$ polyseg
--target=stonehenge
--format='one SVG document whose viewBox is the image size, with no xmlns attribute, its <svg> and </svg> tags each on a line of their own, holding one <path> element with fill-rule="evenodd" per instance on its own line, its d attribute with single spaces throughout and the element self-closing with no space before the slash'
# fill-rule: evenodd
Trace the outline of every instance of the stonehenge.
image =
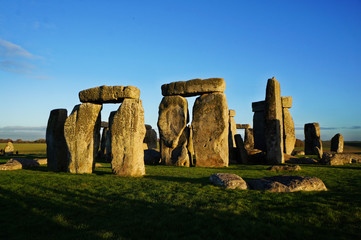
<svg viewBox="0 0 361 240">
<path fill-rule="evenodd" d="M 289 110 L 292 106 L 292 97 L 281 97 L 280 83 L 273 77 L 272 79 L 268 79 L 266 91 L 266 96 L 265 101 L 253 102 L 252 105 L 252 111 L 254 112 L 253 119 L 254 148 L 266 151 L 267 163 L 276 164 L 284 163 L 284 154 L 291 154 L 294 148 L 295 142 L 296 141 L 294 123 Z"/>
<path fill-rule="evenodd" d="M 174 82 L 162 85 L 162 95 L 164 96 L 159 106 L 159 112 L 158 125 L 160 137 L 160 145 L 162 162 L 167 165 L 187 166 L 194 165 L 200 167 L 227 167 L 229 162 L 229 154 L 228 150 L 229 140 L 229 111 L 225 94 L 223 93 L 225 89 L 225 81 L 221 78 L 212 78 L 208 79 L 195 79 L 187 81 Z M 191 96 L 198 96 L 194 104 L 192 112 L 193 117 L 191 126 L 187 126 L 189 119 L 188 103 L 185 97 Z M 195 161 L 193 163 L 193 153 Z"/>
<path fill-rule="evenodd" d="M 331 151 L 334 152 L 338 153 L 342 153 L 343 151 L 344 144 L 343 135 L 339 133 L 337 133 L 333 138 L 332 136 L 331 143 Z"/>
</svg>

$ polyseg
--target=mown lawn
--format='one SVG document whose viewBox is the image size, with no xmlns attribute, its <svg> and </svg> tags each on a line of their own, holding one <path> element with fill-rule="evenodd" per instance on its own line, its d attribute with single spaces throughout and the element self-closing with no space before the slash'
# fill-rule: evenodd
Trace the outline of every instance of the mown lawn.
<svg viewBox="0 0 361 240">
<path fill-rule="evenodd" d="M 45 165 L 31 170 L 0 172 L 0 239 L 361 239 L 361 164 L 339 166 L 311 166 L 301 165 L 303 170 L 294 174 L 305 176 L 317 176 L 324 181 L 329 191 L 323 192 L 272 193 L 250 190 L 226 190 L 209 184 L 208 179 L 211 174 L 219 172 L 228 172 L 238 174 L 246 180 L 281 174 L 264 170 L 269 166 L 259 165 L 234 165 L 227 168 L 190 168 L 163 166 L 146 166 L 146 176 L 141 178 L 129 178 L 119 177 L 111 174 L 110 164 L 102 163 L 103 167 L 96 168 L 93 174 L 80 175 L 48 172 Z"/>
<path fill-rule="evenodd" d="M 39 154 L 40 153 L 46 153 L 46 143 L 13 143 L 15 151 L 18 151 L 19 154 L 24 154 L 35 153 Z M 6 143 L 0 143 L 0 149 L 4 149 L 6 145 Z"/>
</svg>

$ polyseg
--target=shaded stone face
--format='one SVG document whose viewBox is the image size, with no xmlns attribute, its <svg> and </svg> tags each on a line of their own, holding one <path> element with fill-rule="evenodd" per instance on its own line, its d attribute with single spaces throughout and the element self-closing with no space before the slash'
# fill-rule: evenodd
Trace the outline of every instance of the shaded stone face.
<svg viewBox="0 0 361 240">
<path fill-rule="evenodd" d="M 296 140 L 294 123 L 292 117 L 288 108 L 283 108 L 283 115 L 284 135 L 284 153 L 289 154 L 289 156 L 292 152 L 295 146 Z"/>
<path fill-rule="evenodd" d="M 234 137 L 237 133 L 237 130 L 236 123 L 233 116 L 229 116 L 229 148 L 233 148 L 237 146 L 236 145 Z"/>
<path fill-rule="evenodd" d="M 140 94 L 140 90 L 136 87 L 132 86 L 107 86 L 103 86 L 97 87 L 84 90 L 80 92 L 79 93 L 79 98 L 82 103 L 86 103 L 87 102 L 99 104 L 106 103 L 122 103 L 125 98 L 138 99 L 139 99 Z"/>
<path fill-rule="evenodd" d="M 254 139 L 253 130 L 252 128 L 248 128 L 246 129 L 245 130 L 245 139 L 244 144 L 246 149 L 254 149 Z"/>
<path fill-rule="evenodd" d="M 95 160 L 99 147 L 100 137 L 100 129 L 101 119 L 100 112 L 103 105 L 90 103 L 83 103 L 75 106 L 72 112 L 65 122 L 64 129 L 64 133 L 68 150 L 68 172 L 73 173 L 92 173 L 94 168 Z"/>
<path fill-rule="evenodd" d="M 113 173 L 122 176 L 129 176 L 136 177 L 145 175 L 143 141 L 146 131 L 144 121 L 144 111 L 142 105 L 142 101 L 138 99 L 125 99 L 115 114 L 111 124 L 111 151 L 112 157 L 111 164 Z"/>
<path fill-rule="evenodd" d="M 282 109 L 281 94 L 280 85 L 278 81 L 274 78 L 268 80 L 266 91 L 265 120 L 265 133 L 266 143 L 267 161 L 272 164 L 279 164 L 284 163 L 283 148 L 284 145 L 283 140 L 283 118 Z"/>
<path fill-rule="evenodd" d="M 145 125 L 146 129 L 146 133 L 143 142 L 147 144 L 147 149 L 156 149 L 157 147 L 157 134 L 155 130 L 149 125 Z"/>
<path fill-rule="evenodd" d="M 226 97 L 224 93 L 212 93 L 210 94 L 205 94 L 197 98 L 193 107 L 193 119 L 192 123 L 193 133 L 193 143 L 195 154 L 196 166 L 203 167 L 224 167 L 228 166 L 229 160 L 228 144 L 229 122 L 229 115 Z"/>
<path fill-rule="evenodd" d="M 236 124 L 236 128 L 239 129 L 246 129 L 251 127 L 250 124 Z"/>
<path fill-rule="evenodd" d="M 338 153 L 342 153 L 343 151 L 344 144 L 343 135 L 339 133 L 335 135 L 331 140 L 331 151 Z"/>
<path fill-rule="evenodd" d="M 207 93 L 222 92 L 224 92 L 226 86 L 225 83 L 224 79 L 220 78 L 210 78 L 208 79 L 194 79 L 186 81 L 180 81 L 162 85 L 162 95 L 165 96 L 170 96 L 179 95 L 184 97 L 188 97 L 200 95 Z"/>
<path fill-rule="evenodd" d="M 108 123 L 109 121 L 109 129 L 106 138 L 106 158 L 107 162 L 111 162 L 112 157 L 111 154 L 111 126 L 113 122 L 114 116 L 115 115 L 117 111 L 112 111 L 109 116 Z"/>
<path fill-rule="evenodd" d="M 321 159 L 323 154 L 322 143 L 320 135 L 320 130 L 319 123 L 307 123 L 309 124 L 305 124 L 304 128 L 305 138 L 305 154 L 308 155 L 318 155 Z"/>
<path fill-rule="evenodd" d="M 158 130 L 159 128 L 160 138 L 166 146 L 170 148 L 174 148 L 178 145 L 178 141 L 185 128 L 188 121 L 188 107 L 187 100 L 180 96 L 167 96 L 162 99 L 159 107 Z"/>
<path fill-rule="evenodd" d="M 46 134 L 47 154 L 48 164 L 47 166 L 50 171 L 56 171 L 54 172 L 62 171 L 66 171 L 68 163 L 67 152 L 67 148 L 66 141 L 64 135 L 64 128 L 65 122 L 67 118 L 67 109 L 55 109 L 50 112 L 50 114 L 47 125 Z"/>
<path fill-rule="evenodd" d="M 258 111 L 254 113 L 253 120 L 253 124 L 254 144 L 254 148 L 264 151 L 266 151 L 266 147 L 265 128 L 265 124 L 264 111 Z"/>
<path fill-rule="evenodd" d="M 245 148 L 243 140 L 240 134 L 236 134 L 235 136 L 236 146 L 237 158 L 237 162 L 244 164 L 247 164 L 248 162 L 248 154 L 246 149 Z"/>
<path fill-rule="evenodd" d="M 107 146 L 106 148 L 107 142 L 107 136 L 109 132 L 109 128 L 108 127 L 104 127 L 102 132 L 100 144 L 100 150 L 98 154 L 99 157 L 104 158 L 106 156 L 107 152 Z"/>
</svg>

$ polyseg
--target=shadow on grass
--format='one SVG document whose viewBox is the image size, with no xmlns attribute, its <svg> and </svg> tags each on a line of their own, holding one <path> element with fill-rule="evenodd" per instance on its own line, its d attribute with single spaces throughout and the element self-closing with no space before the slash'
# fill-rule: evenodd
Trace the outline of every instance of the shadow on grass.
<svg viewBox="0 0 361 240">
<path fill-rule="evenodd" d="M 205 177 L 201 178 L 192 178 L 182 177 L 164 176 L 159 176 L 147 175 L 143 178 L 156 180 L 163 181 L 173 182 L 184 183 L 192 183 L 196 184 L 209 185 L 209 178 Z"/>
<path fill-rule="evenodd" d="M 67 189 L 63 190 L 48 188 L 38 184 L 38 190 L 47 194 L 43 197 L 9 191 L 0 187 L 0 203 L 3 209 L 0 223 L 3 229 L 0 233 L 0 239 L 122 239 L 249 239 L 290 239 L 299 239 L 312 238 L 314 233 L 327 239 L 336 239 L 340 237 L 356 237 L 347 232 L 343 233 L 332 226 L 317 226 L 309 223 L 306 218 L 304 224 L 289 221 L 272 213 L 279 212 L 285 215 L 296 214 L 300 208 L 286 208 L 279 204 L 272 203 L 261 205 L 259 209 L 254 209 L 254 213 L 240 209 L 237 213 L 205 207 L 203 201 L 191 207 L 181 206 L 163 202 L 129 199 L 121 193 L 106 194 L 86 189 L 79 189 L 75 190 Z M 296 201 L 300 201 L 297 207 L 305 207 L 304 211 L 311 211 L 307 205 L 303 203 L 302 195 L 296 195 Z M 319 195 L 311 195 L 309 201 L 319 201 Z"/>
</svg>

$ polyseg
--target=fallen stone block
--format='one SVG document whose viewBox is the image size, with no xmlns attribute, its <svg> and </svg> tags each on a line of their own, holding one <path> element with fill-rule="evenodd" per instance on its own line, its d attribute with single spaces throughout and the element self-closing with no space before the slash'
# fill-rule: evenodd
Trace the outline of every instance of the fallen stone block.
<svg viewBox="0 0 361 240">
<path fill-rule="evenodd" d="M 273 165 L 275 166 L 272 166 L 266 169 L 266 170 L 273 171 L 300 171 L 301 169 L 302 168 L 298 165 L 285 165 L 281 166 L 277 165 Z"/>
<path fill-rule="evenodd" d="M 227 189 L 236 189 L 245 190 L 248 188 L 247 184 L 242 178 L 235 174 L 227 173 L 218 173 L 211 175 L 209 179 L 211 183 L 217 186 L 223 187 Z"/>
</svg>

